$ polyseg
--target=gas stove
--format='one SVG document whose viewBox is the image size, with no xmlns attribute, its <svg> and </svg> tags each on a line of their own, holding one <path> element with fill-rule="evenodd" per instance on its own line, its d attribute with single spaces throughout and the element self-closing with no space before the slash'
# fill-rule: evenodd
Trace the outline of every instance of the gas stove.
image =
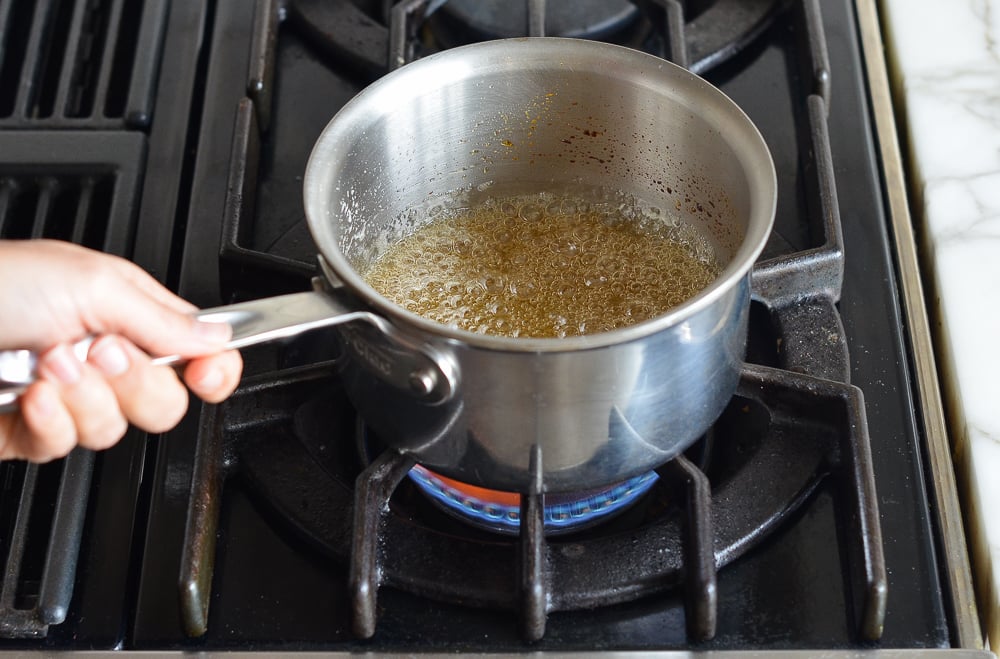
<svg viewBox="0 0 1000 659">
<path fill-rule="evenodd" d="M 774 157 L 780 187 L 775 230 L 753 272 L 748 348 L 738 390 L 717 424 L 683 456 L 631 481 L 577 494 L 486 492 L 438 477 L 368 433 L 340 386 L 341 345 L 335 329 L 245 351 L 246 378 L 234 397 L 218 407 L 195 403 L 177 429 L 155 438 L 133 430 L 118 446 L 97 455 L 81 450 L 50 466 L 4 463 L 0 510 L 5 574 L 0 600 L 0 648 L 9 649 L 503 653 L 604 651 L 971 650 L 982 647 L 950 468 L 927 419 L 933 405 L 913 371 L 911 315 L 904 313 L 899 257 L 876 122 L 881 98 L 866 81 L 880 70 L 865 59 L 875 14 L 871 2 L 796 0 L 608 1 L 316 0 L 0 3 L 0 123 L 0 238 L 56 237 L 127 256 L 201 307 L 308 289 L 317 269 L 302 206 L 302 177 L 312 144 L 337 110 L 370 82 L 417 57 L 483 39 L 544 35 L 606 40 L 665 57 L 698 73 L 729 95 L 758 126 Z"/>
</svg>

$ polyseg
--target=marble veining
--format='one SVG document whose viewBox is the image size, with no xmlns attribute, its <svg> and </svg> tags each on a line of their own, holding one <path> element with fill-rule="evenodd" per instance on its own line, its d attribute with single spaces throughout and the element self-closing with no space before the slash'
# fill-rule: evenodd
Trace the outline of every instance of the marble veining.
<svg viewBox="0 0 1000 659">
<path fill-rule="evenodd" d="M 965 512 L 979 604 L 993 648 L 1000 644 L 1000 0 L 880 0 L 897 105 L 901 111 L 902 141 L 908 153 L 912 212 L 920 240 L 929 300 L 928 308 L 938 327 L 937 357 L 950 420 L 950 430 Z"/>
</svg>

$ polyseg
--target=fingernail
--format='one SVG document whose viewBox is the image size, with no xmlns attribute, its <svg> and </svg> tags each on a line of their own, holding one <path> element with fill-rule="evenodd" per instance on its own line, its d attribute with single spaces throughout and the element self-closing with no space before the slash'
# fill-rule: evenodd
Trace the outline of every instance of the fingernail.
<svg viewBox="0 0 1000 659">
<path fill-rule="evenodd" d="M 47 352 L 43 357 L 39 366 L 39 372 L 46 377 L 66 385 L 76 384 L 82 377 L 81 364 L 68 346 L 62 344 Z"/>
<path fill-rule="evenodd" d="M 224 376 L 221 370 L 217 368 L 210 368 L 197 382 L 196 388 L 200 391 L 208 392 L 213 391 L 222 385 Z"/>
<path fill-rule="evenodd" d="M 196 336 L 210 343 L 223 344 L 230 339 L 232 333 L 232 329 L 230 325 L 224 322 L 216 322 L 196 321 L 193 330 Z"/>
<path fill-rule="evenodd" d="M 89 358 L 104 375 L 111 377 L 119 376 L 129 369 L 130 363 L 126 353 L 118 340 L 112 337 L 106 337 L 97 341 L 90 351 Z"/>
</svg>

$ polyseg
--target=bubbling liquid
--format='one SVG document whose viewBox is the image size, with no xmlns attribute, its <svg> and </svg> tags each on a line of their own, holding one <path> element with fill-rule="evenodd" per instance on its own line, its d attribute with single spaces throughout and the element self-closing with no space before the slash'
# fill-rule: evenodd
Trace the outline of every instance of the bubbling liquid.
<svg viewBox="0 0 1000 659">
<path fill-rule="evenodd" d="M 609 331 L 654 318 L 697 294 L 717 277 L 721 269 L 711 244 L 692 227 L 639 210 L 638 205 L 591 203 L 575 198 L 544 194 L 490 199 L 475 207 L 449 211 L 390 246 L 363 275 L 367 282 L 386 298 L 413 312 L 444 325 L 473 332 L 510 337 L 558 338 Z"/>
</svg>

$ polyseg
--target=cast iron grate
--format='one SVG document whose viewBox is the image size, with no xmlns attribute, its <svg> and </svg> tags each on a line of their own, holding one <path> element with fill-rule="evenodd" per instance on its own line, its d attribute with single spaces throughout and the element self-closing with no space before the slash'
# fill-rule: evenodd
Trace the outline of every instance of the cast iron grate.
<svg viewBox="0 0 1000 659">
<path fill-rule="evenodd" d="M 54 238 L 66 240 L 111 253 L 124 255 L 130 252 L 146 148 L 143 135 L 120 132 L 18 132 L 0 132 L 0 239 Z"/>
<path fill-rule="evenodd" d="M 136 221 L 137 196 L 145 157 L 145 138 L 139 134 L 91 132 L 17 132 L 0 132 L 0 239 L 57 238 L 127 257 Z M 45 637 L 49 626 L 64 622 L 71 601 L 94 463 L 94 453 L 79 448 L 64 459 L 44 465 L 6 462 L 0 464 L 0 556 L 3 573 L 0 589 L 0 638 Z"/>
<path fill-rule="evenodd" d="M 718 2 L 710 6 L 752 17 L 729 41 L 729 54 L 746 47 L 776 13 L 795 23 L 799 97 L 794 110 L 804 211 L 798 220 L 806 227 L 806 246 L 775 233 L 753 275 L 754 314 L 776 345 L 763 351 L 778 370 L 747 365 L 740 395 L 753 398 L 751 381 L 762 380 L 797 393 L 778 394 L 778 409 L 794 398 L 808 420 L 817 394 L 825 402 L 818 407 L 861 433 L 851 440 L 838 439 L 842 430 L 830 430 L 825 448 L 816 450 L 777 508 L 792 509 L 810 487 L 797 482 L 824 463 L 837 473 L 836 482 L 852 484 L 844 493 L 859 532 L 848 540 L 862 572 L 861 637 L 878 639 L 885 610 L 885 574 L 861 393 L 848 385 L 849 364 L 846 340 L 838 308 L 843 276 L 843 246 L 827 119 L 830 96 L 830 70 L 818 0 L 799 0 L 793 3 Z M 257 218 L 258 175 L 262 157 L 267 153 L 277 37 L 283 19 L 336 62 L 375 77 L 425 51 L 427 31 L 419 27 L 445 4 L 445 0 L 411 0 L 383 3 L 383 16 L 369 16 L 352 3 L 324 3 L 296 0 L 285 5 L 269 0 L 257 4 L 245 97 L 238 103 L 220 245 L 223 261 L 238 265 L 241 277 L 250 272 L 302 281 L 315 270 L 311 263 L 259 244 L 256 233 L 270 218 Z M 481 592 L 463 578 L 449 586 L 440 586 L 467 557 L 456 553 L 441 574 L 423 564 L 417 572 L 403 568 L 409 557 L 434 554 L 424 548 L 402 557 L 384 550 L 404 540 L 381 511 L 408 467 L 405 459 L 389 453 L 373 465 L 372 483 L 358 486 L 357 506 L 374 514 L 360 513 L 351 536 L 350 521 L 303 520 L 293 504 L 281 511 L 301 527 L 311 524 L 351 550 L 355 632 L 363 638 L 375 632 L 375 594 L 380 583 L 433 596 L 454 587 L 461 602 L 525 611 L 524 634 L 529 640 L 542 636 L 548 611 L 613 603 L 639 587 L 604 584 L 605 599 L 583 589 L 593 586 L 591 573 L 579 584 L 569 577 L 570 590 L 549 591 L 554 559 L 542 534 L 531 531 L 537 524 L 526 523 L 520 547 L 521 583 L 493 583 Z M 758 510 L 766 521 L 736 534 L 710 521 L 727 516 L 726 486 L 707 497 L 700 478 L 683 464 L 663 468 L 678 471 L 692 511 L 683 529 L 672 528 L 674 540 L 659 540 L 671 550 L 656 554 L 677 562 L 652 576 L 652 583 L 677 585 L 685 572 L 691 638 L 710 638 L 715 627 L 714 570 L 746 550 L 781 518 Z M 205 631 L 216 518 L 226 469 L 219 435 L 225 423 L 211 413 L 202 423 L 180 580 L 187 632 L 197 636 Z M 711 8 L 686 21 L 684 2 L 659 0 L 640 4 L 653 20 L 657 53 L 700 72 L 726 58 L 705 47 L 710 38 L 695 27 Z M 548 2 L 526 0 L 524 34 L 545 35 Z M 257 485 L 281 506 L 279 488 L 299 488 L 297 483 L 275 485 L 273 465 L 285 456 L 270 455 Z M 531 521 L 541 509 L 539 493 L 527 493 L 522 516 Z M 682 550 L 682 545 L 705 547 L 714 527 L 714 556 Z M 624 557 L 624 564 L 651 564 L 646 557 Z M 342 503 L 316 507 L 325 516 Z M 760 340 L 751 336 L 751 359 Z M 554 574 L 574 574 L 566 565 Z M 782 432 L 785 441 L 796 433 Z"/>
<path fill-rule="evenodd" d="M 1 0 L 0 5 L 0 88 L 8 92 L 0 97 L 0 128 L 146 128 L 150 123 L 157 75 L 161 54 L 169 0 Z"/>
<path fill-rule="evenodd" d="M 703 72 L 721 63 L 741 50 L 761 33 L 780 4 L 775 0 L 716 0 L 688 20 L 685 15 L 685 4 L 678 0 L 651 0 L 632 3 L 636 17 L 624 44 L 652 52 L 696 72 Z M 485 38 L 527 36 L 582 36 L 590 36 L 585 27 L 553 30 L 548 27 L 568 22 L 572 26 L 572 16 L 580 12 L 579 4 L 563 0 L 527 0 L 513 9 L 499 2 L 458 3 L 452 8 L 446 0 L 401 0 L 388 11 L 389 39 L 389 68 L 396 68 L 415 58 L 420 50 L 419 28 L 439 9 L 460 19 L 465 33 L 480 33 Z M 315 3 L 303 2 L 304 11 L 309 12 Z M 593 36 L 620 41 L 599 32 Z M 489 26 L 485 29 L 475 29 L 477 25 Z M 446 40 L 444 45 L 459 45 Z"/>
<path fill-rule="evenodd" d="M 351 419 L 344 420 L 333 401 L 341 397 L 331 365 L 325 364 L 258 377 L 245 383 L 230 401 L 201 415 L 179 579 L 185 631 L 198 637 L 207 630 L 215 549 L 225 479 L 239 472 L 297 533 L 304 534 L 331 557 L 350 563 L 353 628 L 362 639 L 375 634 L 377 592 L 384 585 L 434 599 L 470 606 L 520 612 L 524 638 L 542 638 L 548 613 L 612 605 L 683 588 L 690 638 L 701 641 L 714 635 L 716 570 L 743 555 L 785 522 L 824 480 L 831 479 L 847 527 L 843 537 L 860 637 L 873 640 L 880 637 L 886 602 L 886 576 L 863 398 L 857 387 L 772 368 L 745 365 L 736 396 L 713 431 L 724 445 L 748 443 L 744 457 L 716 457 L 716 479 L 711 485 L 698 467 L 684 458 L 661 469 L 657 486 L 688 509 L 677 514 L 657 510 L 623 534 L 618 531 L 573 538 L 571 552 L 541 534 L 541 496 L 536 492 L 523 497 L 522 518 L 535 521 L 523 526 L 519 540 L 458 532 L 434 519 L 415 515 L 411 499 L 396 499 L 412 460 L 393 451 L 384 452 L 365 469 L 353 448 Z"/>
<path fill-rule="evenodd" d="M 102 176 L 46 175 L 38 177 L 5 177 L 0 180 L 0 238 L 9 239 L 49 238 L 68 241 L 95 249 L 101 249 L 107 230 L 106 216 L 114 188 L 114 178 L 111 174 Z"/>
<path fill-rule="evenodd" d="M 493 0 L 452 0 L 406 0 L 380 3 L 381 11 L 367 12 L 353 2 L 330 3 L 319 0 L 295 0 L 288 3 L 288 16 L 320 47 L 333 56 L 370 75 L 379 75 L 412 59 L 420 50 L 431 51 L 478 39 L 543 35 L 596 38 L 618 42 L 663 56 L 679 52 L 682 31 L 686 60 L 696 73 L 710 69 L 736 54 L 758 36 L 781 3 L 777 0 L 719 0 L 697 3 L 683 3 L 677 0 L 611 0 L 601 3 L 572 0 L 527 0 L 519 4 Z M 418 36 L 419 28 L 438 11 L 442 20 L 431 25 L 433 38 L 423 46 Z M 685 21 L 684 4 L 702 5 Z M 595 24 L 585 15 L 588 10 L 602 17 Z"/>
<path fill-rule="evenodd" d="M 79 448 L 60 461 L 43 465 L 8 462 L 0 464 L 0 554 L 3 560 L 3 580 L 0 586 L 0 638 L 24 638 L 45 636 L 50 625 L 62 623 L 66 617 L 71 599 L 94 462 L 94 452 Z"/>
<path fill-rule="evenodd" d="M 272 246 L 284 236 L 273 237 L 272 224 L 288 225 L 288 218 L 257 218 L 258 175 L 264 136 L 269 129 L 273 92 L 277 36 L 284 16 L 292 28 L 318 47 L 338 66 L 363 71 L 366 76 L 377 77 L 411 59 L 419 52 L 418 33 L 425 20 L 439 11 L 445 14 L 449 4 L 441 0 L 408 0 L 398 3 L 385 3 L 381 12 L 367 13 L 355 3 L 296 0 L 283 4 L 275 0 L 263 0 L 256 4 L 245 98 L 239 103 L 231 154 L 220 251 L 225 261 L 238 267 L 240 278 L 256 273 L 275 274 L 294 282 L 315 273 L 315 264 L 296 255 L 280 254 Z M 721 64 L 751 43 L 769 24 L 782 4 L 776 0 L 716 0 L 688 21 L 678 0 L 657 0 L 653 2 L 626 2 L 642 20 L 631 22 L 625 32 L 636 33 L 628 45 L 673 58 L 699 72 Z M 524 33 L 543 34 L 547 3 L 533 0 L 514 7 L 525 12 Z M 549 2 L 548 10 L 563 15 L 579 12 L 577 6 L 563 0 Z M 269 226 L 264 238 L 255 238 L 259 224 Z M 470 3 L 457 3 L 455 13 L 461 17 Z M 501 11 L 494 7 L 493 14 L 506 15 L 510 7 L 504 4 Z M 472 3 L 473 13 L 483 10 L 479 3 Z M 296 227 L 288 227 L 286 234 L 294 233 Z"/>
<path fill-rule="evenodd" d="M 803 249 L 791 249 L 777 230 L 753 273 L 753 299 L 765 311 L 770 335 L 778 336 L 775 366 L 845 382 L 849 379 L 847 343 L 837 307 L 843 278 L 843 243 L 827 121 L 830 67 L 818 0 L 800 0 L 788 9 L 801 37 L 800 75 L 804 81 L 803 98 L 795 114 L 797 131 L 802 135 L 800 150 L 805 218 L 812 243 Z M 301 216 L 290 226 L 287 218 L 258 217 L 257 201 L 259 169 L 269 123 L 276 43 L 282 15 L 276 0 L 264 0 L 256 5 L 249 69 L 247 73 L 247 95 L 238 105 L 232 143 L 220 249 L 223 261 L 238 267 L 237 277 L 282 278 L 293 287 L 315 273 L 314 263 L 272 248 L 284 237 L 306 233 Z M 676 0 L 657 0 L 662 13 L 663 53 L 681 64 L 701 62 L 700 41 L 708 39 L 697 27 L 700 21 L 720 20 L 729 27 L 730 55 L 746 46 L 746 41 L 761 31 L 774 14 L 773 3 L 714 3 L 691 22 L 685 21 L 683 6 Z M 388 20 L 391 39 L 380 44 L 405 62 L 416 53 L 419 24 L 444 3 L 425 0 L 408 0 L 394 5 Z M 286 9 L 295 26 L 324 26 L 323 32 L 336 41 L 339 28 L 330 16 L 361 11 L 351 3 L 313 3 L 308 0 L 298 0 Z M 535 0 L 526 3 L 527 17 L 537 17 L 524 27 L 543 33 L 546 2 Z M 355 48 L 354 54 L 365 52 L 356 41 L 364 36 L 366 22 L 355 16 L 351 37 L 342 46 Z M 263 247 L 255 236 L 259 226 L 283 226 L 282 233 L 267 239 L 270 244 Z M 705 67 L 720 63 L 721 56 L 706 61 Z M 336 55 L 341 64 L 344 56 L 338 49 Z"/>
</svg>

